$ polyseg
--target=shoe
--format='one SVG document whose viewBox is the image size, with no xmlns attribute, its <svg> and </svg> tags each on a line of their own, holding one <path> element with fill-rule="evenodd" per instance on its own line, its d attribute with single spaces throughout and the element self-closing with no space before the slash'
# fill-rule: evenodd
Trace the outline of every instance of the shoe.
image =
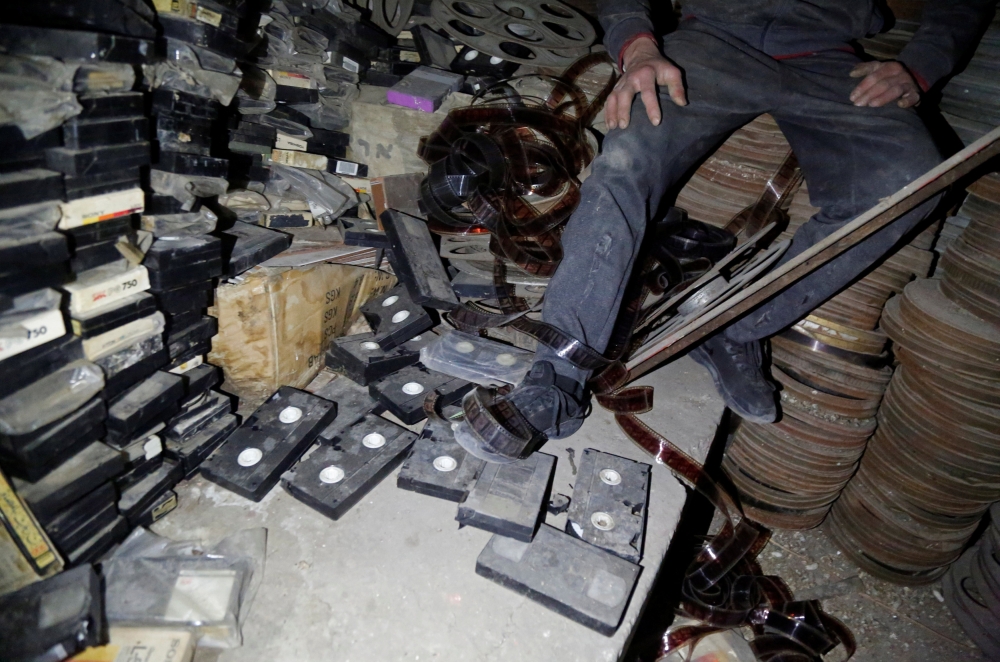
<svg viewBox="0 0 1000 662">
<path fill-rule="evenodd" d="M 499 399 L 511 403 L 536 432 L 519 454 L 500 453 L 479 436 L 465 420 L 453 425 L 456 442 L 475 457 L 491 462 L 510 463 L 526 457 L 548 439 L 566 438 L 580 429 L 587 413 L 584 385 L 558 375 L 549 361 L 538 361 L 534 365 L 518 387 Z M 472 397 L 471 393 L 465 397 Z"/>
<path fill-rule="evenodd" d="M 710 372 L 717 389 L 729 408 L 745 420 L 756 423 L 772 423 L 777 419 L 776 388 L 765 375 L 762 366 L 761 342 L 739 343 L 727 339 L 723 333 L 717 333 L 690 352 L 691 357 Z"/>
</svg>

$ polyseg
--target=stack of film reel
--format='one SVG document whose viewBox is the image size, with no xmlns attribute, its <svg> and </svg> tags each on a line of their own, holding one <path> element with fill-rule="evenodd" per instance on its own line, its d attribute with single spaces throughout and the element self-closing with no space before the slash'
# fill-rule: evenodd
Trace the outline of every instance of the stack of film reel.
<svg viewBox="0 0 1000 662">
<path fill-rule="evenodd" d="M 975 53 L 959 73 L 952 77 L 942 89 L 940 105 L 941 113 L 961 140 L 967 145 L 980 138 L 1000 124 L 1000 16 L 995 16 L 993 22 L 983 35 Z"/>
<path fill-rule="evenodd" d="M 942 582 L 944 599 L 955 619 L 966 633 L 990 659 L 1000 659 L 1000 585 L 1000 502 L 990 506 L 990 525 L 977 543 L 966 551 L 951 567 Z"/>
<path fill-rule="evenodd" d="M 833 298 L 788 331 L 771 339 L 772 373 L 780 387 L 781 419 L 773 424 L 742 423 L 724 457 L 723 468 L 738 489 L 747 516 L 772 528 L 804 529 L 819 526 L 856 469 L 870 436 L 876 429 L 875 415 L 892 374 L 884 331 L 877 328 L 883 305 L 893 294 L 899 293 L 914 276 L 926 276 L 934 256 L 928 251 L 905 246 L 856 283 Z"/>
<path fill-rule="evenodd" d="M 689 213 L 690 217 L 723 228 L 739 213 L 756 202 L 774 172 L 778 170 L 791 148 L 771 115 L 762 115 L 732 134 L 696 171 L 679 193 L 675 204 Z"/>
<path fill-rule="evenodd" d="M 871 574 L 899 583 L 918 584 L 935 580 L 959 556 L 989 505 L 1000 498 L 1000 367 L 1000 326 L 963 306 L 969 297 L 987 297 L 996 280 L 990 282 L 988 272 L 978 272 L 978 280 L 963 281 L 964 298 L 952 296 L 943 283 L 955 263 L 950 254 L 968 255 L 965 234 L 944 253 L 942 280 L 918 280 L 908 285 L 902 294 L 887 302 L 880 325 L 893 342 L 893 351 L 899 363 L 878 413 L 878 426 L 856 473 L 831 511 L 824 528 L 846 555 Z M 980 216 L 978 224 L 997 233 L 999 214 L 989 220 Z"/>
</svg>

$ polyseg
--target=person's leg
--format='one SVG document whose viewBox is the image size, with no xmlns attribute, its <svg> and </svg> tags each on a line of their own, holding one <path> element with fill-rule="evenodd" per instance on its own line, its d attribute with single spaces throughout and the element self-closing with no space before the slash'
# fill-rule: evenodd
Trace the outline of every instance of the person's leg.
<svg viewBox="0 0 1000 662">
<path fill-rule="evenodd" d="M 660 96 L 662 120 L 659 126 L 652 126 L 639 99 L 634 100 L 628 129 L 610 131 L 582 189 L 580 205 L 568 222 L 562 237 L 564 258 L 546 289 L 542 320 L 598 351 L 606 350 L 650 214 L 654 214 L 667 190 L 731 132 L 769 109 L 780 89 L 777 62 L 705 27 L 675 31 L 665 39 L 664 54 L 684 71 L 689 104 L 683 108 L 675 106 L 664 91 Z M 539 435 L 499 452 L 491 441 L 482 439 L 466 421 L 456 427 L 455 438 L 469 453 L 490 461 L 509 462 L 530 451 L 540 438 L 563 438 L 578 430 L 585 414 L 584 384 L 590 375 L 541 345 L 530 373 L 505 399 Z"/>
<path fill-rule="evenodd" d="M 833 53 L 782 62 L 782 97 L 774 116 L 797 156 L 809 186 L 811 202 L 822 210 L 797 230 L 783 264 L 938 164 L 942 158 L 924 124 L 913 109 L 901 109 L 894 103 L 881 108 L 855 107 L 848 96 L 858 81 L 847 74 L 859 60 L 850 53 Z M 933 198 L 891 223 L 728 327 L 724 335 L 733 342 L 747 342 L 768 337 L 799 321 L 869 268 L 933 210 L 940 198 Z"/>
<path fill-rule="evenodd" d="M 608 132 L 601 154 L 594 161 L 591 174 L 582 187 L 580 205 L 569 220 L 562 237 L 564 258 L 545 291 L 543 320 L 602 353 L 607 347 L 650 215 L 655 213 L 665 193 L 687 172 L 730 133 L 767 110 L 778 91 L 777 63 L 766 56 L 725 40 L 724 36 L 698 29 L 683 29 L 666 36 L 663 53 L 684 71 L 689 105 L 676 107 L 664 91 L 659 95 L 663 118 L 659 126 L 652 126 L 638 97 L 634 100 L 628 129 Z M 558 373 L 581 383 L 590 376 L 544 347 L 539 347 L 535 360 L 551 362 Z"/>
</svg>

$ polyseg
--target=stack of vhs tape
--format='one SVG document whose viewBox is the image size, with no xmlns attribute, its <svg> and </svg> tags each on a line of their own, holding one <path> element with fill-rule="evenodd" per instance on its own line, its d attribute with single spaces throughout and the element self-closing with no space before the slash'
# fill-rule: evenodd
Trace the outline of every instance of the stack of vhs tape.
<svg viewBox="0 0 1000 662">
<path fill-rule="evenodd" d="M 137 66 L 146 64 L 154 52 L 154 13 L 140 3 L 95 0 L 85 3 L 30 3 L 11 9 L 7 19 L 24 24 L 0 26 L 0 48 L 7 77 L 4 93 L 25 96 L 24 113 L 0 129 L 3 150 L 0 238 L 3 277 L 0 286 L 0 368 L 5 376 L 0 398 L 0 464 L 69 566 L 94 560 L 128 533 L 131 521 L 119 511 L 119 480 L 128 468 L 127 456 L 111 443 L 122 436 L 119 418 L 123 400 L 168 360 L 163 341 L 164 319 L 149 294 L 148 273 L 140 264 L 143 241 L 133 226 L 133 215 L 142 210 L 141 171 L 151 162 L 143 95 L 135 91 Z"/>
</svg>

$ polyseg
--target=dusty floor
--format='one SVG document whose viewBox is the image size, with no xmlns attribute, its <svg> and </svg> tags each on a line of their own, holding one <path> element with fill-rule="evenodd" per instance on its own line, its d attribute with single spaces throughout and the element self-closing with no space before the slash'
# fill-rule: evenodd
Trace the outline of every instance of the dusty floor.
<svg viewBox="0 0 1000 662">
<path fill-rule="evenodd" d="M 873 578 L 852 565 L 819 530 L 775 532 L 759 559 L 765 573 L 780 575 L 798 598 L 821 598 L 824 609 L 850 627 L 857 641 L 858 651 L 853 659 L 857 662 L 944 662 L 957 661 L 974 662 L 987 659 L 965 635 L 944 603 L 939 582 L 925 587 L 902 587 Z"/>
</svg>

